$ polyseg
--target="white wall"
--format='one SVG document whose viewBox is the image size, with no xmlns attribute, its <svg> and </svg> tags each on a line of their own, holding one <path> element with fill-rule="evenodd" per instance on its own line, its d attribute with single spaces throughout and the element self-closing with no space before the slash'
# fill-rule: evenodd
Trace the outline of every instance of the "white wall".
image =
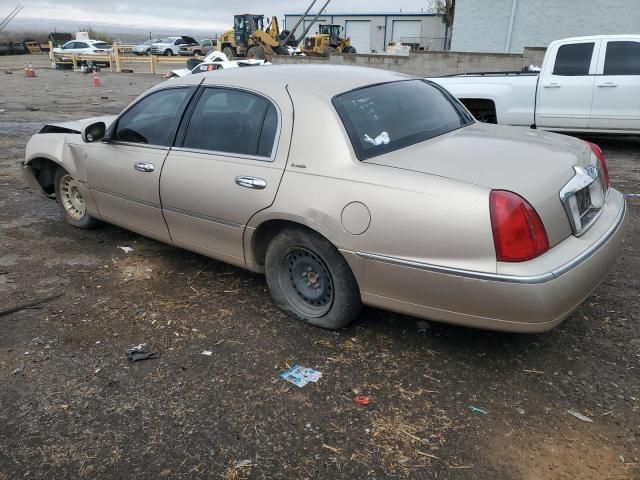
<svg viewBox="0 0 640 480">
<path fill-rule="evenodd" d="M 393 20 L 420 20 L 422 24 L 422 29 L 421 36 L 432 39 L 444 39 L 446 28 L 439 16 L 425 15 L 349 15 L 345 14 L 341 15 L 334 15 L 328 14 L 318 17 L 326 22 L 341 25 L 345 27 L 347 21 L 352 20 L 369 20 L 371 27 L 371 38 L 370 43 L 371 49 L 380 52 L 384 52 L 386 45 L 391 41 L 393 24 Z M 285 17 L 287 29 L 291 29 L 300 17 L 297 15 L 286 14 Z M 443 46 L 443 40 L 439 40 L 430 42 L 429 49 L 441 50 Z M 317 31 L 317 24 L 315 24 L 306 36 L 313 36 Z M 301 25 L 296 32 L 296 39 L 301 34 L 303 30 Z M 360 53 L 370 53 L 368 52 L 357 52 Z"/>
<path fill-rule="evenodd" d="M 457 0 L 455 14 L 451 50 L 477 52 L 498 52 L 521 53 L 525 47 L 547 47 L 551 41 L 567 37 L 602 34 L 633 33 L 640 33 L 640 0 Z M 509 50 L 505 50 L 513 2 L 517 2 Z"/>
</svg>

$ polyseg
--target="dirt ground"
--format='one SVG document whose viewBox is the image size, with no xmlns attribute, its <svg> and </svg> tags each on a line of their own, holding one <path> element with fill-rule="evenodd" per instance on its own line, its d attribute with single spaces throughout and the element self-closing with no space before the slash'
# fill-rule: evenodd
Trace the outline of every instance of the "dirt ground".
<svg viewBox="0 0 640 480">
<path fill-rule="evenodd" d="M 56 204 L 26 187 L 18 172 L 27 140 L 46 122 L 118 113 L 128 102 L 162 79 L 146 74 L 101 74 L 102 88 L 93 88 L 90 75 L 48 70 L 41 58 L 35 80 L 22 77 L 23 58 L 0 57 L 0 310 L 56 294 L 62 296 L 32 308 L 0 316 L 0 480 L 54 478 L 310 479 L 314 478 L 543 479 L 640 479 L 640 199 L 628 198 L 630 225 L 623 253 L 606 280 L 579 310 L 554 331 L 538 335 L 511 335 L 430 323 L 368 308 L 350 328 L 336 334 L 300 324 L 282 314 L 271 302 L 263 277 L 107 225 L 92 231 L 77 230 L 64 222 Z M 607 158 L 613 185 L 625 193 L 640 193 L 640 139 L 596 138 Z M 322 371 L 320 382 L 298 389 L 277 376 L 294 363 Z M 124 356 L 129 346 L 143 342 L 162 354 L 160 358 L 130 364 Z M 354 404 L 355 393 L 371 397 L 369 407 Z M 566 413 L 572 409 L 593 419 L 589 424 Z M 128 255 L 119 246 L 133 247 Z"/>
</svg>

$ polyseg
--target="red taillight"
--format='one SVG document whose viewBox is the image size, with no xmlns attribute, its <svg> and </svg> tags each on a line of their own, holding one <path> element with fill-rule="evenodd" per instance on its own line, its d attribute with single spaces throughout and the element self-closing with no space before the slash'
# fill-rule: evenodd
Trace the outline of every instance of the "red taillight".
<svg viewBox="0 0 640 480">
<path fill-rule="evenodd" d="M 516 262 L 530 260 L 546 252 L 549 248 L 548 238 L 543 224 L 538 214 L 528 202 L 516 194 L 508 191 L 498 190 L 492 190 L 490 197 L 490 214 L 497 260 L 507 262 Z"/>
<path fill-rule="evenodd" d="M 604 184 L 605 192 L 609 187 L 609 175 L 608 170 L 604 156 L 602 151 L 598 145 L 594 143 L 587 142 L 593 152 L 596 156 L 599 162 L 604 178 Z"/>
</svg>

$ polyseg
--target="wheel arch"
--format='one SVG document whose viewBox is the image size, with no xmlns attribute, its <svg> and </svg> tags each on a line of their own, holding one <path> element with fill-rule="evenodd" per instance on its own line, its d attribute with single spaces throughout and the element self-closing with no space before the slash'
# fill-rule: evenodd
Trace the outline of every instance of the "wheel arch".
<svg viewBox="0 0 640 480">
<path fill-rule="evenodd" d="M 60 161 L 51 157 L 43 156 L 37 156 L 25 162 L 25 167 L 29 168 L 30 173 L 38 184 L 45 195 L 50 198 L 55 198 L 55 184 L 54 186 L 55 175 L 58 168 L 68 171 L 68 169 L 64 167 Z"/>
<path fill-rule="evenodd" d="M 244 240 L 244 246 L 247 269 L 264 274 L 264 266 L 267 248 L 272 239 L 281 231 L 286 228 L 295 227 L 302 228 L 322 236 L 339 250 L 339 248 L 328 233 L 322 226 L 312 223 L 307 219 L 293 216 L 284 215 L 266 219 L 255 224 L 255 226 L 248 226 L 245 231 Z"/>
<path fill-rule="evenodd" d="M 491 98 L 464 97 L 460 96 L 459 100 L 472 114 L 477 120 L 489 123 L 498 123 L 497 120 L 498 114 L 495 100 Z M 493 121 L 487 121 L 490 117 Z"/>
</svg>

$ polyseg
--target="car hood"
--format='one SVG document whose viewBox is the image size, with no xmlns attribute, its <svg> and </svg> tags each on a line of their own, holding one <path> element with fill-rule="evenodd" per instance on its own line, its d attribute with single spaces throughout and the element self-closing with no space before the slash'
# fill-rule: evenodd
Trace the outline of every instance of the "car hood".
<svg viewBox="0 0 640 480">
<path fill-rule="evenodd" d="M 365 162 L 444 177 L 493 189 L 508 190 L 521 195 L 537 210 L 546 226 L 552 243 L 552 236 L 558 241 L 572 233 L 559 196 L 560 189 L 575 175 L 574 166 L 584 166 L 591 163 L 591 150 L 586 142 L 572 137 L 521 127 L 512 127 L 477 123 L 400 150 L 372 158 Z"/>
<path fill-rule="evenodd" d="M 107 128 L 114 122 L 117 116 L 103 116 L 101 117 L 93 117 L 74 121 L 55 123 L 50 123 L 45 125 L 42 130 L 45 133 L 57 133 L 64 131 L 67 133 L 81 133 L 83 129 L 92 124 L 100 121 L 104 122 Z"/>
</svg>

